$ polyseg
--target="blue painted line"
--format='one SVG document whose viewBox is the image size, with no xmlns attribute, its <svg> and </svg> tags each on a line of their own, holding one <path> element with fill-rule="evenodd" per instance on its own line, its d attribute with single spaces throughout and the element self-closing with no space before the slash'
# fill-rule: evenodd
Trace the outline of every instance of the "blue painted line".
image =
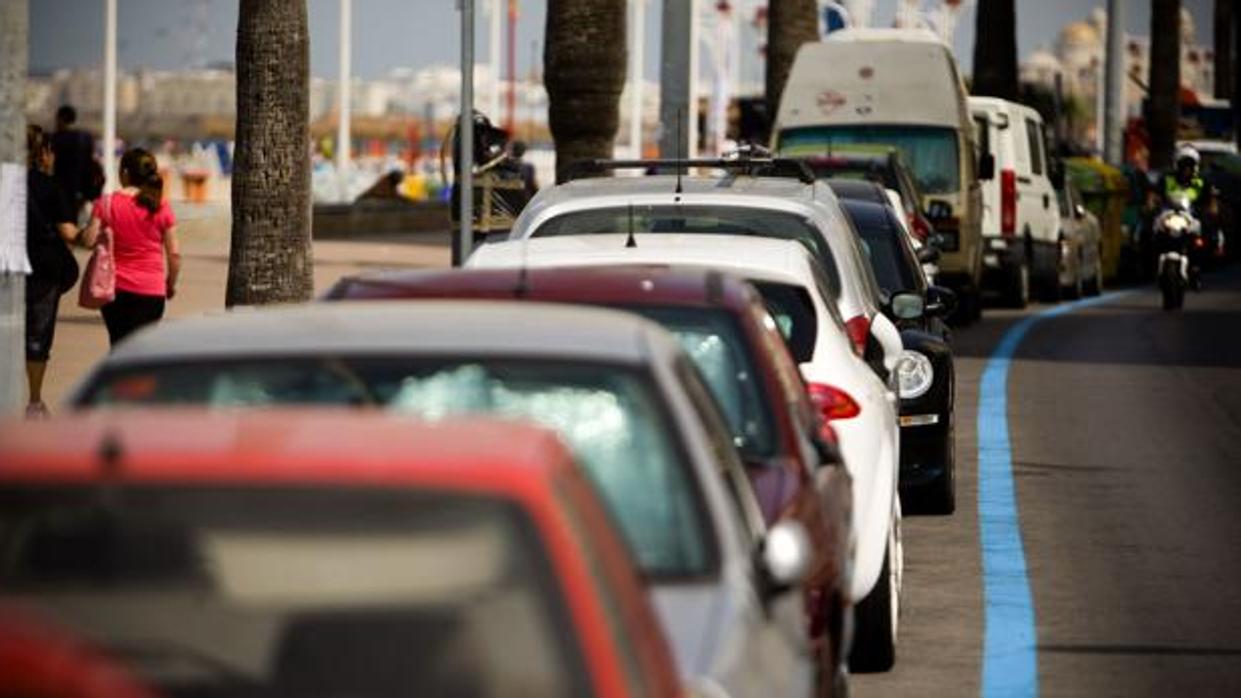
<svg viewBox="0 0 1241 698">
<path fill-rule="evenodd" d="M 1129 292 L 1120 292 L 1057 306 L 1025 317 L 1007 331 L 990 357 L 982 375 L 978 408 L 978 511 L 983 565 L 985 610 L 981 692 L 983 698 L 1033 697 L 1038 695 L 1037 640 L 1035 617 L 1027 571 L 1014 484 L 1011 447 L 1008 425 L 1007 393 L 1009 368 L 1019 344 L 1032 327 L 1041 321 L 1086 307 L 1111 301 Z"/>
</svg>

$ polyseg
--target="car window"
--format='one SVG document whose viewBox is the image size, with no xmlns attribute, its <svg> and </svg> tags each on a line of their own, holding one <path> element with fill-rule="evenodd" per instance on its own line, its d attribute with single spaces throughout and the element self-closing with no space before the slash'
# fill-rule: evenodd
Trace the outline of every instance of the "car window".
<svg viewBox="0 0 1241 698">
<path fill-rule="evenodd" d="M 904 232 L 893 227 L 886 208 L 846 206 L 846 210 L 852 217 L 870 267 L 881 290 L 887 295 L 907 290 L 916 290 L 918 286 L 915 275 L 915 268 L 910 266 L 899 237 Z"/>
<path fill-rule="evenodd" d="M 658 323 L 675 336 L 702 374 L 729 423 L 737 448 L 748 457 L 762 459 L 774 455 L 776 447 L 774 429 L 767 401 L 763 395 L 756 359 L 736 319 L 726 311 L 720 309 L 658 306 L 625 306 L 628 311 L 642 315 Z"/>
<path fill-rule="evenodd" d="M 893 147 L 900 151 L 923 192 L 929 194 L 953 193 L 960 190 L 958 140 L 956 131 L 951 128 L 939 127 L 877 125 L 866 124 L 802 127 L 784 130 L 780 136 L 780 153 L 791 156 L 820 156 L 831 148 L 853 145 L 879 145 Z"/>
<path fill-rule="evenodd" d="M 1043 161 L 1042 138 L 1040 126 L 1037 122 L 1032 119 L 1026 119 L 1026 130 L 1029 147 L 1031 166 L 1031 170 L 1034 175 L 1043 175 Z"/>
<path fill-rule="evenodd" d="M 533 360 L 350 357 L 334 359 L 276 359 L 131 367 L 105 374 L 87 396 L 88 406 L 190 404 L 224 407 L 314 403 L 357 404 L 353 399 L 331 402 L 346 396 L 431 420 L 465 414 L 485 414 L 537 422 L 558 430 L 612 509 L 643 570 L 653 576 L 697 576 L 711 571 L 715 554 L 705 533 L 701 502 L 681 446 L 650 379 L 635 371 L 612 365 Z M 329 385 L 324 393 L 284 390 L 291 381 L 303 386 Z M 244 402 L 221 398 L 220 384 L 229 386 L 228 398 L 243 394 Z M 347 383 L 353 392 L 344 392 L 338 384 Z M 280 377 L 273 387 L 267 376 Z"/>
<path fill-rule="evenodd" d="M 535 228 L 530 237 L 548 237 L 591 234 L 626 234 L 631 230 L 637 233 L 720 234 L 797 241 L 823 263 L 834 280 L 833 288 L 839 290 L 840 283 L 832 253 L 823 235 L 812 222 L 799 215 L 783 211 L 753 207 L 713 205 L 661 205 L 624 207 L 603 207 L 571 212 L 552 217 Z"/>
<path fill-rule="evenodd" d="M 810 294 L 805 288 L 797 285 L 757 280 L 750 281 L 760 293 L 767 310 L 787 344 L 790 352 L 797 363 L 809 362 L 813 357 L 818 335 L 818 321 Z"/>
<path fill-rule="evenodd" d="M 5 486 L 0 492 L 0 579 L 7 600 L 74 632 L 159 693 L 244 698 L 257 696 L 512 695 L 580 696 L 591 690 L 575 629 L 548 554 L 527 512 L 508 500 L 478 495 L 348 487 L 177 487 L 128 484 L 101 500 L 97 486 Z"/>
</svg>

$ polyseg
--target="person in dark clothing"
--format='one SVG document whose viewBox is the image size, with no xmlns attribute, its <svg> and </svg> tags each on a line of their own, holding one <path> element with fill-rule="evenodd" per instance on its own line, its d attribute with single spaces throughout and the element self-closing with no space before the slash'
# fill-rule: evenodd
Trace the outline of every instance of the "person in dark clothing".
<svg viewBox="0 0 1241 698">
<path fill-rule="evenodd" d="M 54 176 L 73 207 L 75 222 L 85 203 L 98 198 L 102 185 L 99 176 L 102 172 L 94 157 L 94 138 L 88 133 L 74 128 L 77 116 L 75 109 L 69 105 L 59 107 L 56 116 L 56 129 L 50 140 L 55 159 Z"/>
<path fill-rule="evenodd" d="M 60 296 L 74 286 L 79 272 L 77 263 L 67 245 L 78 240 L 81 235 L 72 205 L 51 175 L 54 161 L 54 154 L 46 131 L 34 125 L 27 127 L 28 166 L 27 181 L 27 253 L 32 269 L 26 283 L 26 367 L 30 397 L 26 412 L 27 418 L 40 418 L 49 414 L 41 393 L 54 335 Z"/>
<path fill-rule="evenodd" d="M 524 191 L 527 201 L 532 198 L 537 193 L 539 188 L 536 171 L 533 165 L 523 160 L 527 147 L 523 141 L 514 141 L 510 147 L 511 157 L 518 167 L 520 175 L 524 185 Z"/>
</svg>

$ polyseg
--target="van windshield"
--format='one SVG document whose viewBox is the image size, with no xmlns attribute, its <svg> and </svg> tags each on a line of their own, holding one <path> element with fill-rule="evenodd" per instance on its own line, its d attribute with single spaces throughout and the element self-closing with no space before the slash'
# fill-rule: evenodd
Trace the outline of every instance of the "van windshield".
<svg viewBox="0 0 1241 698">
<path fill-rule="evenodd" d="M 953 193 L 960 190 L 957 132 L 950 128 L 897 125 L 841 125 L 791 128 L 780 133 L 780 152 L 792 156 L 824 155 L 832 148 L 860 145 L 881 145 L 897 148 L 903 155 L 924 194 L 938 194 Z"/>
</svg>

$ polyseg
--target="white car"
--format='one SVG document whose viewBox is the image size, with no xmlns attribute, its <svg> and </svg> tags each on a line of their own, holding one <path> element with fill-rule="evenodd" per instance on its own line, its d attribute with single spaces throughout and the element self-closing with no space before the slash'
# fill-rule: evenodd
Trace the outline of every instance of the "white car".
<svg viewBox="0 0 1241 698">
<path fill-rule="evenodd" d="M 996 177 L 982 183 L 983 207 L 984 270 L 983 275 L 984 291 L 998 294 L 1005 305 L 1021 308 L 1028 304 L 1033 289 L 1044 300 L 1058 300 L 1060 288 L 1060 208 L 1050 174 L 1050 168 L 1044 140 L 1044 123 L 1038 112 L 1030 107 L 993 97 L 969 97 L 969 106 L 975 122 L 980 153 L 993 159 Z"/>
<path fill-rule="evenodd" d="M 466 263 L 472 268 L 559 267 L 639 264 L 698 266 L 728 271 L 752 282 L 762 295 L 774 320 L 785 335 L 818 407 L 837 433 L 845 463 L 853 479 L 853 529 L 857 538 L 850 596 L 857 605 L 853 661 L 855 668 L 887 669 L 894 658 L 903 556 L 900 532 L 901 516 L 897 492 L 900 442 L 895 395 L 855 353 L 831 298 L 828 276 L 801 242 L 727 235 L 656 233 L 630 236 L 611 234 L 546 237 L 484 245 Z"/>
<path fill-rule="evenodd" d="M 581 179 L 541 190 L 514 223 L 509 240 L 592 234 L 661 233 L 712 234 L 797 240 L 810 250 L 826 271 L 828 298 L 835 302 L 857 353 L 864 357 L 881 378 L 888 381 L 903 352 L 897 328 L 882 320 L 880 292 L 857 238 L 840 207 L 836 195 L 807 169 L 806 179 L 729 173 L 723 176 L 654 176 Z"/>
</svg>

